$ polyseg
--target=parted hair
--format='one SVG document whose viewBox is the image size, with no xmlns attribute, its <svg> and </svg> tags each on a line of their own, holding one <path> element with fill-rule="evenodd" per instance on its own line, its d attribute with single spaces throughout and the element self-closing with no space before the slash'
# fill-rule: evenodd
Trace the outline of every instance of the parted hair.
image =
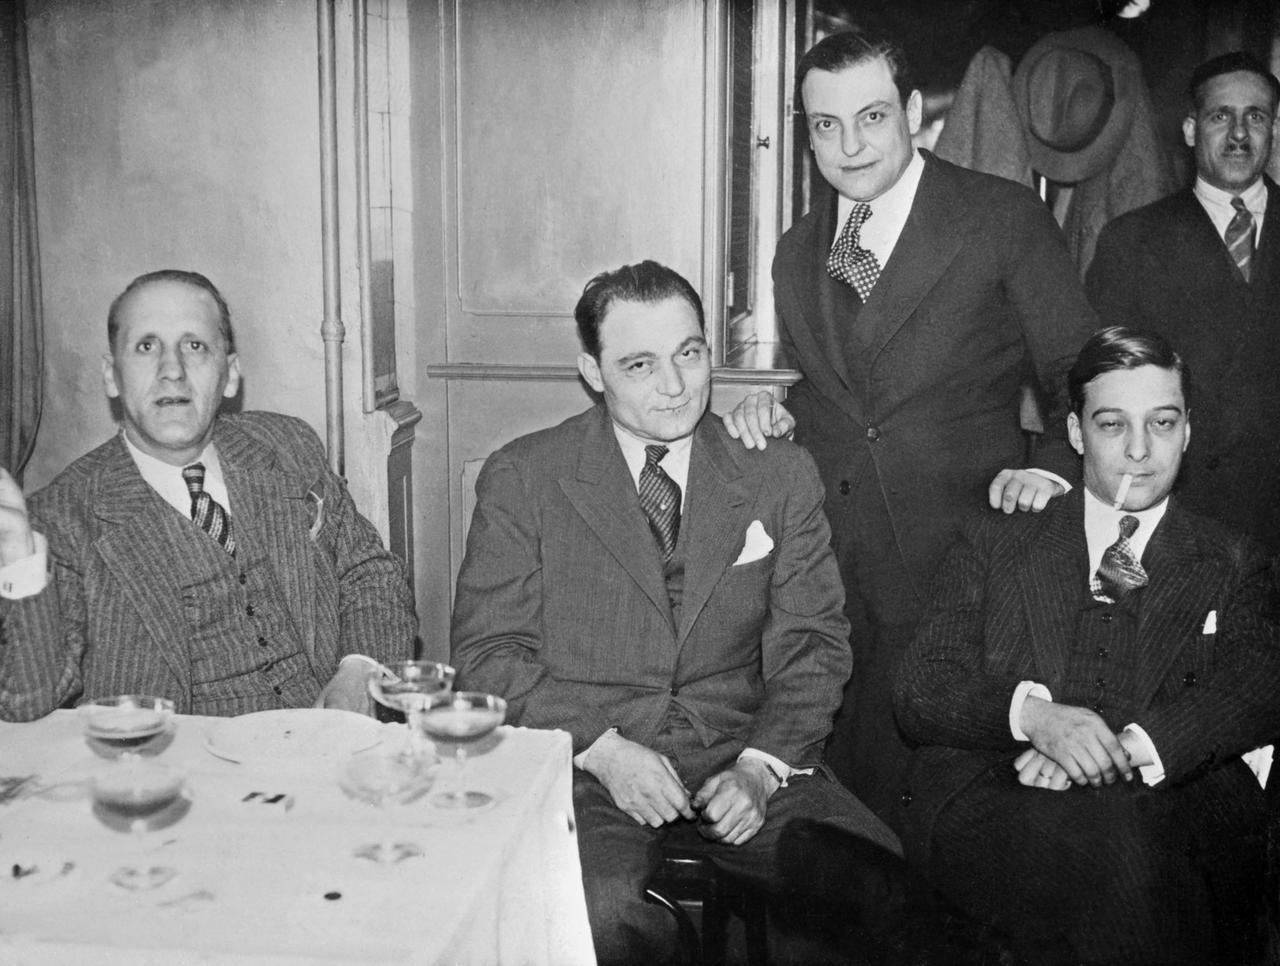
<svg viewBox="0 0 1280 966">
<path fill-rule="evenodd" d="M 1163 337 L 1155 332 L 1122 326 L 1111 326 L 1097 331 L 1086 341 L 1069 373 L 1067 382 L 1071 409 L 1078 417 L 1082 416 L 1085 399 L 1085 388 L 1094 378 L 1107 372 L 1134 369 L 1149 365 L 1175 371 L 1179 374 L 1185 406 L 1190 407 L 1191 382 L 1190 369 L 1182 358 Z"/>
<path fill-rule="evenodd" d="M 700 330 L 705 332 L 705 321 L 701 300 L 693 286 L 677 272 L 652 260 L 647 260 L 598 274 L 587 283 L 574 311 L 578 333 L 583 350 L 599 361 L 601 352 L 600 327 L 614 301 L 656 303 L 672 298 L 684 299 L 695 310 Z"/>
</svg>

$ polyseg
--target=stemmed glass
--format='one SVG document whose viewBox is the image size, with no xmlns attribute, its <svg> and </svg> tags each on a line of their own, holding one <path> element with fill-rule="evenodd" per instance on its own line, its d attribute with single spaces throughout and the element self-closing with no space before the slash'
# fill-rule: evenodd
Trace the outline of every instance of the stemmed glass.
<svg viewBox="0 0 1280 966">
<path fill-rule="evenodd" d="M 164 885 L 178 873 L 175 868 L 147 860 L 147 833 L 177 823 L 190 809 L 190 800 L 187 796 L 184 773 L 174 767 L 132 754 L 122 758 L 117 765 L 103 769 L 92 778 L 93 813 L 108 828 L 132 833 L 140 856 L 139 864 L 122 866 L 112 873 L 109 880 L 123 888 L 134 891 L 154 889 Z"/>
<path fill-rule="evenodd" d="M 431 804 L 440 808 L 461 810 L 483 808 L 493 802 L 493 796 L 485 792 L 467 789 L 465 775 L 467 749 L 499 726 L 505 718 L 507 703 L 501 698 L 487 693 L 462 691 L 457 693 L 437 695 L 421 718 L 422 727 L 439 745 L 452 746 L 456 763 L 453 790 L 436 793 L 430 799 Z"/>
<path fill-rule="evenodd" d="M 401 754 L 406 757 L 420 757 L 419 736 L 421 730 L 420 717 L 428 705 L 432 697 L 450 689 L 456 673 L 454 668 L 446 664 L 435 662 L 411 660 L 391 663 L 368 679 L 368 693 L 383 706 L 405 714 L 407 729 L 406 742 Z"/>
<path fill-rule="evenodd" d="M 94 699 L 80 705 L 79 709 L 86 737 L 91 748 L 104 757 L 119 759 L 136 757 L 146 752 L 156 753 L 162 748 L 173 729 L 174 702 L 166 698 L 144 695 L 119 695 Z"/>
<path fill-rule="evenodd" d="M 432 763 L 419 756 L 387 753 L 379 748 L 353 755 L 343 766 L 339 775 L 340 787 L 349 797 L 375 806 L 381 811 L 383 819 L 383 835 L 379 841 L 360 846 L 353 852 L 355 856 L 383 864 L 394 864 L 404 859 L 425 854 L 417 843 L 395 840 L 395 833 L 387 807 L 390 803 L 404 804 L 418 797 L 428 789 L 432 780 Z"/>
</svg>

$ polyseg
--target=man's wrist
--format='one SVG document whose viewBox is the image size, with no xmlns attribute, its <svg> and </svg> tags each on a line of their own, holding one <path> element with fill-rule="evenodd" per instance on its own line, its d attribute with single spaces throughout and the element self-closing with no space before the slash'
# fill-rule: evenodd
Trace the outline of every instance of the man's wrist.
<svg viewBox="0 0 1280 966">
<path fill-rule="evenodd" d="M 736 766 L 744 772 L 761 782 L 767 797 L 771 796 L 778 788 L 782 787 L 785 783 L 781 775 L 768 762 L 761 758 L 753 756 L 743 756 L 738 759 Z"/>
</svg>

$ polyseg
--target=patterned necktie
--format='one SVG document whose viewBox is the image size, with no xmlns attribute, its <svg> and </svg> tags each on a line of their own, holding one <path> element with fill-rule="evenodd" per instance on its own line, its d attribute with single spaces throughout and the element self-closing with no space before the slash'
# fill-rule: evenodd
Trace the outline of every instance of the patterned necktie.
<svg viewBox="0 0 1280 966">
<path fill-rule="evenodd" d="M 1232 197 L 1231 205 L 1235 210 L 1235 214 L 1228 225 L 1224 237 L 1225 243 L 1245 282 L 1250 282 L 1251 261 L 1254 251 L 1254 219 L 1240 197 Z"/>
<path fill-rule="evenodd" d="M 859 245 L 860 231 L 862 225 L 872 214 L 870 206 L 864 203 L 855 203 L 839 237 L 831 250 L 827 262 L 827 269 L 830 276 L 854 288 L 865 303 L 880 274 L 881 268 L 874 254 Z"/>
<path fill-rule="evenodd" d="M 657 445 L 646 445 L 646 461 L 641 471 L 639 481 L 639 496 L 642 509 L 649 523 L 650 528 L 666 562 L 670 560 L 679 535 L 681 497 L 679 487 L 658 464 L 668 452 L 668 447 Z"/>
<path fill-rule="evenodd" d="M 1124 515 L 1119 522 L 1119 537 L 1103 554 L 1098 570 L 1091 584 L 1093 595 L 1096 599 L 1111 603 L 1120 602 L 1130 591 L 1148 584 L 1148 577 L 1134 553 L 1129 540 L 1138 528 L 1139 520 L 1131 515 Z"/>
<path fill-rule="evenodd" d="M 205 466 L 201 463 L 196 463 L 182 469 L 182 475 L 191 496 L 191 519 L 231 555 L 235 555 L 236 546 L 230 517 L 226 510 L 204 491 Z"/>
</svg>

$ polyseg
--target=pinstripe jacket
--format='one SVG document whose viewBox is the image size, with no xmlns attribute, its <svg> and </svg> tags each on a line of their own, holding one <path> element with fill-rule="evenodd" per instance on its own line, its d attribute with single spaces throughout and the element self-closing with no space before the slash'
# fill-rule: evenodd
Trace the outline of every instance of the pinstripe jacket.
<svg viewBox="0 0 1280 966">
<path fill-rule="evenodd" d="M 0 719 L 31 720 L 85 696 L 131 692 L 172 696 L 181 712 L 192 712 L 188 623 L 182 610 L 183 567 L 174 550 L 181 529 L 192 526 L 145 483 L 119 436 L 74 462 L 30 502 L 31 522 L 48 538 L 52 578 L 43 593 L 21 601 L 0 601 Z M 214 436 L 234 512 L 237 531 L 263 547 L 306 654 L 318 690 L 332 677 L 343 654 L 358 652 L 385 659 L 411 655 L 417 627 L 411 597 L 400 562 L 384 549 L 373 526 L 358 513 L 342 480 L 328 469 L 321 441 L 303 421 L 265 411 L 218 417 Z"/>
<path fill-rule="evenodd" d="M 513 721 L 526 726 L 563 728 L 571 733 L 576 754 L 614 725 L 630 740 L 650 745 L 673 705 L 689 720 L 706 748 L 722 747 L 728 762 L 749 745 L 799 768 L 818 763 L 851 665 L 840 580 L 832 556 L 820 482 L 808 454 L 783 439 L 762 452 L 747 451 L 710 415 L 704 417 L 694 435 L 678 552 L 686 558 L 680 621 L 673 621 L 661 560 L 605 407 L 598 406 L 555 427 L 515 440 L 489 458 L 477 483 L 477 502 L 457 586 L 452 633 L 453 658 L 465 683 L 507 697 Z M 746 534 L 756 520 L 773 542 L 772 550 L 753 560 L 742 560 Z"/>
<path fill-rule="evenodd" d="M 908 827 L 909 854 L 925 846 L 936 814 L 972 780 L 998 760 L 1010 761 L 1027 746 L 1012 739 L 1008 717 L 1011 697 L 1020 680 L 1034 680 L 1061 694 L 1088 566 L 1083 519 L 1083 490 L 1079 486 L 1038 515 L 985 513 L 972 519 L 940 570 L 928 615 L 898 670 L 894 696 L 899 722 L 907 736 L 921 745 L 913 756 Z M 1253 541 L 1171 502 L 1142 557 L 1151 583 L 1141 592 L 1140 621 L 1134 657 L 1139 669 L 1138 721 L 1161 755 L 1167 778 L 1157 789 L 1196 779 L 1219 766 L 1239 770 L 1241 791 L 1257 794 L 1260 789 L 1237 756 L 1280 737 L 1280 640 L 1275 589 L 1267 558 Z M 1216 611 L 1216 632 L 1205 620 Z M 1108 721 L 1113 730 L 1130 723 Z"/>
</svg>

